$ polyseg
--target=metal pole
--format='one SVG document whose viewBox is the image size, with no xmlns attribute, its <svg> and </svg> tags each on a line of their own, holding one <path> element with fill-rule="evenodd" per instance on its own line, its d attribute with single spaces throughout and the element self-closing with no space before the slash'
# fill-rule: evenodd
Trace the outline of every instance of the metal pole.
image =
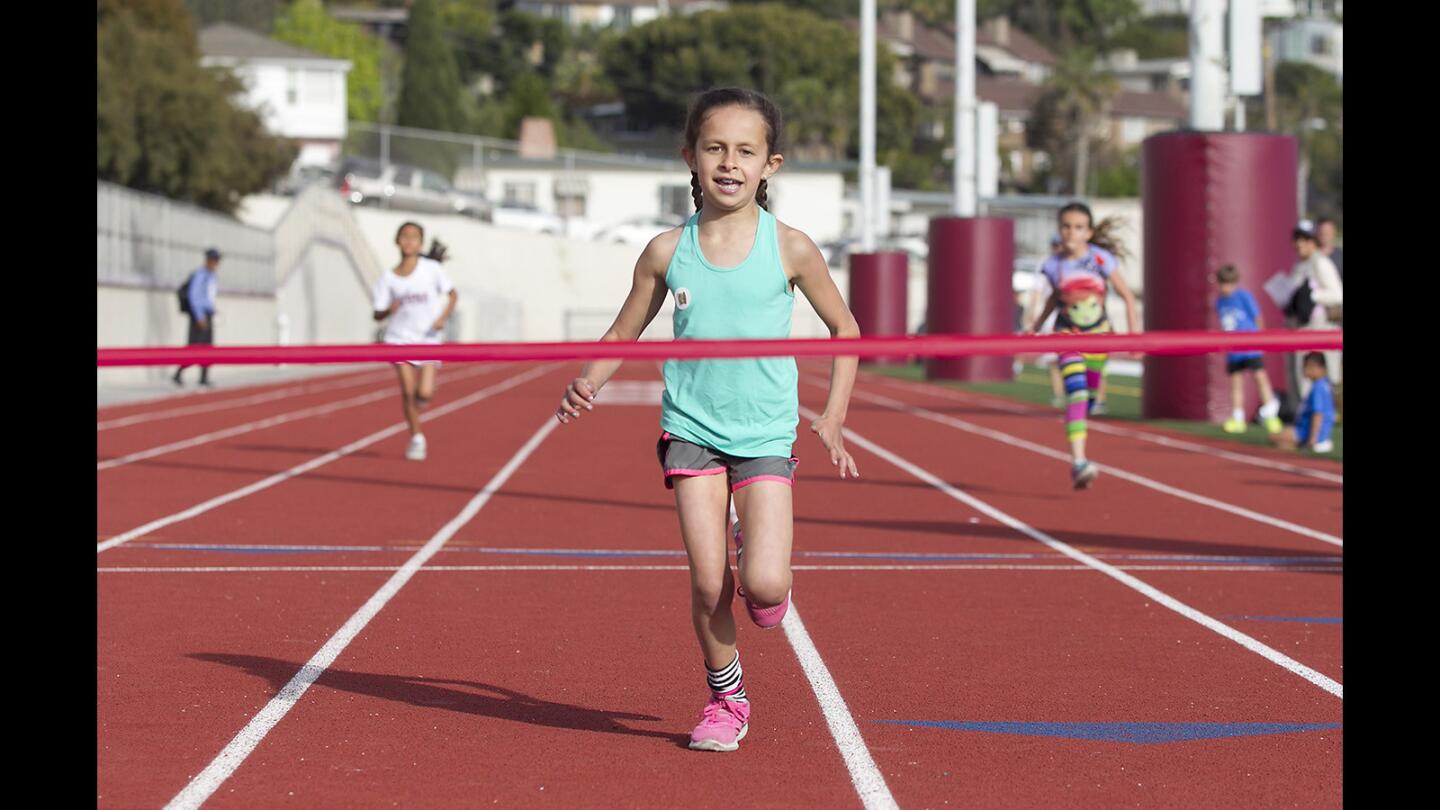
<svg viewBox="0 0 1440 810">
<path fill-rule="evenodd" d="M 389 161 L 390 146 L 389 141 L 389 129 L 388 125 L 381 124 L 380 129 L 380 161 L 383 169 L 388 167 Z"/>
<path fill-rule="evenodd" d="M 874 180 L 875 156 L 875 101 L 876 97 L 875 72 L 876 0 L 862 0 L 861 4 L 860 127 L 860 202 L 861 252 L 873 252 L 875 245 L 874 212 L 875 195 Z"/>
<path fill-rule="evenodd" d="M 955 116 L 954 206 L 957 217 L 973 217 L 976 213 L 976 154 L 975 150 L 976 130 L 975 91 L 975 0 L 956 0 L 956 61 Z"/>
<path fill-rule="evenodd" d="M 1191 68 L 1190 125 L 1192 129 L 1206 131 L 1220 131 L 1224 129 L 1224 96 L 1226 92 L 1226 70 L 1222 64 L 1224 56 L 1224 31 L 1223 6 L 1219 0 L 1192 0 L 1189 23 L 1191 48 L 1190 52 Z"/>
</svg>

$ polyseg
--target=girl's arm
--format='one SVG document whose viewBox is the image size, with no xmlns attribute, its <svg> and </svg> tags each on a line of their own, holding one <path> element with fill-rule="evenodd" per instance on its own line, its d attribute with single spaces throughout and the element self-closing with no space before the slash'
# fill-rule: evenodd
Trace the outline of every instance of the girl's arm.
<svg viewBox="0 0 1440 810">
<path fill-rule="evenodd" d="M 458 300 L 458 290 L 452 288 L 447 295 L 448 301 L 446 308 L 433 325 L 433 330 L 437 332 L 443 330 L 447 321 L 451 315 L 455 307 Z"/>
<path fill-rule="evenodd" d="M 1053 311 L 1058 307 L 1060 300 L 1060 296 L 1058 288 L 1052 290 L 1052 293 L 1043 310 L 1030 328 L 1025 332 L 1028 334 L 1034 334 L 1038 332 Z"/>
<path fill-rule="evenodd" d="M 836 287 L 822 255 L 808 236 L 797 229 L 782 225 L 781 248 L 782 260 L 795 287 L 801 290 L 834 337 L 860 337 L 860 328 Z M 832 464 L 838 467 L 842 478 L 859 476 L 853 457 L 845 450 L 842 427 L 848 412 L 848 404 L 858 369 L 858 356 L 837 356 L 833 359 L 829 391 L 824 412 L 810 425 L 810 430 L 817 434 L 829 453 Z"/>
<path fill-rule="evenodd" d="M 614 322 L 600 341 L 636 341 L 661 308 L 668 290 L 663 279 L 683 228 L 675 228 L 652 239 L 637 261 L 632 281 L 632 287 Z M 579 376 L 568 385 L 556 415 L 560 422 L 567 423 L 572 418 L 579 418 L 581 410 L 593 410 L 593 398 L 624 362 L 617 359 L 592 360 L 583 367 Z"/>
<path fill-rule="evenodd" d="M 1128 331 L 1133 334 L 1138 334 L 1142 332 L 1137 313 L 1135 298 L 1125 281 L 1123 276 L 1117 268 L 1110 276 L 1116 293 L 1120 295 L 1124 301 L 1126 310 Z"/>
</svg>

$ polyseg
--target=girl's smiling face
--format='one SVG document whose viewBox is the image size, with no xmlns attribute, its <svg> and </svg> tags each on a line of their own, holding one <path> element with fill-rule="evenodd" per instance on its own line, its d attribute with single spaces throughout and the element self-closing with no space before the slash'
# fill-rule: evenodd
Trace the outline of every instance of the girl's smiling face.
<svg viewBox="0 0 1440 810">
<path fill-rule="evenodd" d="M 1072 257 L 1082 256 L 1087 250 L 1089 241 L 1094 232 L 1088 216 L 1084 213 L 1079 211 L 1065 211 L 1060 218 L 1060 236 L 1066 253 Z"/>
<path fill-rule="evenodd" d="M 764 117 L 758 111 L 732 105 L 713 109 L 702 123 L 695 143 L 682 149 L 682 155 L 691 169 L 699 178 L 705 206 L 732 210 L 744 207 L 754 198 L 760 182 L 772 176 L 783 162 L 783 155 L 770 153 L 768 132 Z"/>
<path fill-rule="evenodd" d="M 412 225 L 408 225 L 403 227 L 395 239 L 403 257 L 409 257 L 418 255 L 423 244 L 423 237 L 421 231 Z"/>
</svg>

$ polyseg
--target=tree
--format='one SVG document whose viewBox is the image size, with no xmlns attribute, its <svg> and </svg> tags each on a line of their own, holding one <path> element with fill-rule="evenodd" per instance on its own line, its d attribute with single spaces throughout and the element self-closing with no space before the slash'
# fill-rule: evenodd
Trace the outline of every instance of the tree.
<svg viewBox="0 0 1440 810">
<path fill-rule="evenodd" d="M 352 67 L 346 78 L 347 88 L 347 115 L 352 120 L 377 121 L 383 104 L 380 67 L 383 46 L 379 39 L 369 34 L 358 26 L 334 19 L 325 10 L 320 0 L 295 0 L 275 19 L 273 38 L 329 56 L 351 61 Z"/>
<path fill-rule="evenodd" d="M 459 114 L 460 88 L 458 72 L 453 55 L 444 38 L 435 0 L 416 0 L 409 13 L 404 54 L 405 60 L 402 76 L 402 84 L 397 113 L 397 123 L 403 126 L 453 132 L 462 131 L 464 122 Z"/>
<path fill-rule="evenodd" d="M 244 196 L 267 188 L 288 169 L 298 151 L 293 143 L 267 134 L 258 115 L 231 102 L 244 90 L 240 81 L 224 70 L 200 68 L 193 25 L 179 0 L 101 0 L 97 5 L 97 178 L 232 214 Z"/>
<path fill-rule="evenodd" d="M 776 4 L 743 5 L 724 11 L 709 11 L 682 18 L 663 18 L 634 29 L 607 43 L 601 52 L 607 75 L 617 88 L 632 124 L 644 128 L 680 129 L 693 94 L 717 86 L 742 86 L 756 89 L 782 104 L 788 132 L 812 139 L 836 138 L 838 121 L 858 121 L 858 36 L 840 24 L 819 18 L 813 13 Z M 884 80 L 877 89 L 877 153 L 911 148 L 921 107 L 912 94 Z M 895 59 L 888 47 L 877 48 L 877 76 L 892 76 Z M 840 92 L 843 105 L 837 99 L 823 100 L 814 83 Z M 859 128 L 850 131 L 845 151 L 854 150 Z M 785 100 L 797 103 L 794 109 L 783 106 Z"/>
<path fill-rule="evenodd" d="M 1317 210 L 1317 206 L 1339 213 L 1342 207 L 1343 90 L 1331 74 L 1312 65 L 1296 62 L 1282 62 L 1275 69 L 1275 86 L 1279 129 L 1296 137 L 1298 142 L 1300 195 L 1306 209 Z"/>
<path fill-rule="evenodd" d="M 1103 54 L 1116 47 L 1114 39 L 1117 34 L 1139 19 L 1139 6 L 1137 0 L 977 0 L 977 19 L 987 19 L 994 16 L 1006 16 L 1017 26 L 1057 53 L 1064 53 L 1077 46 L 1088 47 Z M 949 0 L 948 7 L 951 21 L 954 14 L 953 0 Z M 924 5 L 934 0 L 918 0 Z"/>
<path fill-rule="evenodd" d="M 1097 67 L 1094 51 L 1088 48 L 1078 48 L 1065 53 L 1058 62 L 1032 112 L 1032 126 L 1027 128 L 1027 140 L 1030 146 L 1044 149 L 1059 163 L 1073 168 L 1072 193 L 1078 195 L 1088 194 L 1090 141 L 1093 130 L 1120 89 L 1112 74 Z"/>
</svg>

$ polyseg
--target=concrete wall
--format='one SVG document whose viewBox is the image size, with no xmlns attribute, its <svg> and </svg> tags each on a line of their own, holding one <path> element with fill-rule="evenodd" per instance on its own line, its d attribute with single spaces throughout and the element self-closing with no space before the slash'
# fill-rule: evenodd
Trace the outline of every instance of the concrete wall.
<svg viewBox="0 0 1440 810">
<path fill-rule="evenodd" d="M 97 290 L 97 347 L 184 346 L 187 340 L 188 318 L 179 312 L 174 291 L 100 286 Z M 275 342 L 276 307 L 274 299 L 266 296 L 226 295 L 222 292 L 216 302 L 215 332 L 217 345 L 271 344 Z M 174 372 L 174 367 L 120 367 L 97 369 L 97 386 L 160 381 Z"/>
</svg>

